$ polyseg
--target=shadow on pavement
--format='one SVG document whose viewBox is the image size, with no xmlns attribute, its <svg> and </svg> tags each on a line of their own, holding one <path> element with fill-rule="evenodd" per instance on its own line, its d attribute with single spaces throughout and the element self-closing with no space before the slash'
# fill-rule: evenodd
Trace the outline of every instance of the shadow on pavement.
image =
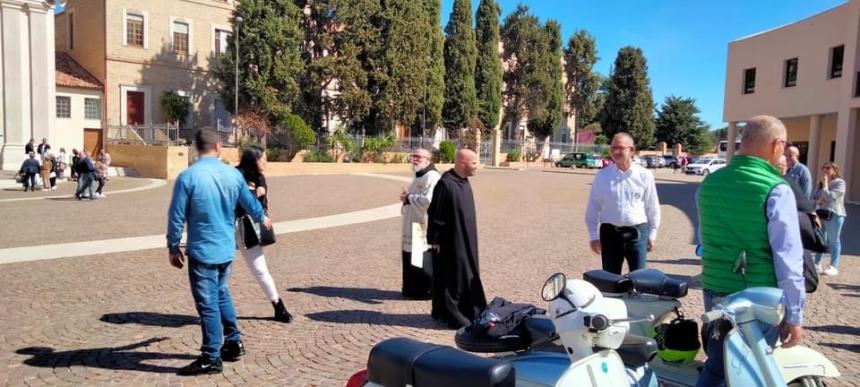
<svg viewBox="0 0 860 387">
<path fill-rule="evenodd" d="M 824 325 L 822 326 L 808 326 L 803 328 L 806 329 L 818 332 L 825 332 L 829 333 L 842 334 L 854 336 L 860 336 L 860 327 L 853 326 L 837 325 Z"/>
<path fill-rule="evenodd" d="M 860 353 L 860 344 L 856 344 L 834 343 L 820 343 L 820 345 L 845 350 L 856 353 Z"/>
<path fill-rule="evenodd" d="M 178 359 L 193 360 L 196 356 L 185 354 L 174 354 L 151 352 L 135 352 L 130 350 L 144 347 L 167 339 L 168 338 L 152 338 L 141 342 L 118 347 L 108 347 L 61 351 L 57 352 L 54 348 L 46 347 L 30 347 L 18 349 L 16 353 L 32 357 L 23 361 L 24 364 L 37 367 L 54 368 L 83 367 L 162 373 L 176 373 L 179 368 L 161 366 L 144 363 L 145 361 L 158 360 Z"/>
<path fill-rule="evenodd" d="M 698 259 L 684 258 L 678 258 L 680 259 L 660 260 L 649 259 L 649 263 L 665 264 L 678 265 L 685 265 L 700 266 L 702 260 Z"/>
<path fill-rule="evenodd" d="M 360 310 L 337 310 L 333 311 L 329 311 L 306 314 L 305 316 L 314 321 L 349 324 L 364 324 L 390 326 L 398 326 L 424 329 L 443 330 L 450 330 L 447 325 L 436 321 L 428 314 L 424 315 L 416 314 L 386 314 L 378 311 Z"/>
<path fill-rule="evenodd" d="M 199 324 L 199 319 L 195 316 L 175 314 L 169 314 L 150 312 L 129 312 L 125 313 L 114 313 L 104 314 L 99 321 L 115 324 L 136 324 L 150 326 L 157 326 L 173 328 L 177 328 L 189 325 L 194 325 Z"/>
<path fill-rule="evenodd" d="M 386 300 L 399 300 L 404 299 L 400 293 L 401 292 L 366 288 L 329 287 L 325 286 L 315 286 L 306 288 L 289 288 L 288 291 L 306 293 L 324 297 L 335 297 L 344 298 L 368 304 L 380 304 Z"/>
<path fill-rule="evenodd" d="M 828 283 L 827 285 L 833 289 L 840 292 L 842 296 L 855 297 L 860 297 L 860 285 L 845 284 L 835 283 Z"/>
</svg>

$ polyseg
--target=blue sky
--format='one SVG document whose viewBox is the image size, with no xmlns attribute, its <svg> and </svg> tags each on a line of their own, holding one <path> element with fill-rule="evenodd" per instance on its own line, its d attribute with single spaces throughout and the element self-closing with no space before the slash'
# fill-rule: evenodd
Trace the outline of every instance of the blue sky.
<svg viewBox="0 0 860 387">
<path fill-rule="evenodd" d="M 654 99 L 658 106 L 670 95 L 695 98 L 701 111 L 701 118 L 713 128 L 723 127 L 722 116 L 727 47 L 731 41 L 808 17 L 844 3 L 844 0 L 730 0 L 708 1 L 684 0 L 606 0 L 594 1 L 572 0 L 536 0 L 530 1 L 498 0 L 502 10 L 502 19 L 520 3 L 528 5 L 532 12 L 543 21 L 552 18 L 561 23 L 564 43 L 577 29 L 585 29 L 595 37 L 600 58 L 594 69 L 606 76 L 620 47 L 631 45 L 641 48 L 647 60 Z M 443 27 L 447 21 L 453 5 L 453 0 L 442 0 Z M 479 0 L 473 0 L 473 13 L 477 10 Z"/>
</svg>

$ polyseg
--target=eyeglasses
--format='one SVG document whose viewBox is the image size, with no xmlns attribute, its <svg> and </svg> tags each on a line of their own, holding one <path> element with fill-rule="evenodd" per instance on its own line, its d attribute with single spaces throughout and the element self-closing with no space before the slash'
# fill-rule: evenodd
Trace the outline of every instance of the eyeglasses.
<svg viewBox="0 0 860 387">
<path fill-rule="evenodd" d="M 783 146 L 783 147 L 787 145 L 787 141 L 786 140 L 778 139 L 774 141 Z"/>
<path fill-rule="evenodd" d="M 414 153 L 411 157 L 414 159 L 423 159 L 428 157 L 426 157 L 421 155 L 415 154 Z"/>
<path fill-rule="evenodd" d="M 609 148 L 613 151 L 622 151 L 629 148 L 629 149 L 633 149 L 633 147 L 627 146 L 612 146 Z"/>
<path fill-rule="evenodd" d="M 832 168 L 829 166 L 825 166 L 820 169 L 824 170 L 828 170 Z"/>
</svg>

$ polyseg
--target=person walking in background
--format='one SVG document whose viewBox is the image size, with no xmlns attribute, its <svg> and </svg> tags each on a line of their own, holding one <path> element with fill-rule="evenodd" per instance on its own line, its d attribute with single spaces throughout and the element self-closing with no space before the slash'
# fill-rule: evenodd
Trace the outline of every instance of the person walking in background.
<svg viewBox="0 0 860 387">
<path fill-rule="evenodd" d="M 235 210 L 238 204 L 257 222 L 270 229 L 271 222 L 264 212 L 263 208 L 248 188 L 244 179 L 237 169 L 230 167 L 219 160 L 221 146 L 219 134 L 210 128 L 202 128 L 195 135 L 195 147 L 200 156 L 192 165 L 180 173 L 175 183 L 168 213 L 167 233 L 166 237 L 170 264 L 181 270 L 185 265 L 185 254 L 179 249 L 184 227 L 188 223 L 187 246 L 189 283 L 202 328 L 202 354 L 198 359 L 178 371 L 178 375 L 196 375 L 221 373 L 223 369 L 222 360 L 237 361 L 245 352 L 231 296 L 228 287 L 236 245 L 235 236 Z"/>
<path fill-rule="evenodd" d="M 102 160 L 97 160 L 95 164 L 94 181 L 98 183 L 96 190 L 96 197 L 100 198 L 104 198 L 107 196 L 103 193 L 103 189 L 106 184 L 107 166 Z"/>
<path fill-rule="evenodd" d="M 58 153 L 55 158 L 55 163 L 57 167 L 57 176 L 60 180 L 65 179 L 68 164 L 67 159 L 68 155 L 63 147 L 61 147 Z"/>
<path fill-rule="evenodd" d="M 413 151 L 411 167 L 415 177 L 410 185 L 402 190 L 400 197 L 401 205 L 401 213 L 403 217 L 402 232 L 402 287 L 401 291 L 404 298 L 424 300 L 431 298 L 432 276 L 432 253 L 428 250 L 412 251 L 414 238 L 420 239 L 416 245 L 424 247 L 427 242 L 426 236 L 427 224 L 427 211 L 432 201 L 434 188 L 441 177 L 432 162 L 432 155 L 430 151 L 420 148 Z M 421 255 L 414 260 L 421 259 L 420 267 L 413 265 L 412 254 Z M 421 235 L 413 235 L 413 230 L 419 230 Z"/>
<path fill-rule="evenodd" d="M 95 167 L 86 150 L 79 152 L 79 159 L 77 166 L 78 173 L 80 174 L 78 187 L 74 196 L 79 200 L 83 198 L 82 194 L 86 191 L 88 192 L 90 200 L 97 200 L 93 185 L 95 174 Z"/>
<path fill-rule="evenodd" d="M 51 188 L 50 181 L 50 177 L 53 167 L 53 163 L 51 153 L 47 153 L 43 158 L 40 169 L 41 173 L 42 183 L 43 186 L 42 191 L 49 191 Z"/>
<path fill-rule="evenodd" d="M 595 177 L 592 185 L 585 218 L 585 222 L 590 238 L 590 247 L 593 252 L 602 256 L 602 269 L 613 273 L 621 274 L 624 261 L 626 260 L 630 271 L 645 268 L 647 264 L 647 253 L 654 248 L 660 222 L 661 212 L 653 173 L 634 163 L 632 157 L 635 151 L 634 139 L 628 134 L 623 132 L 615 134 L 611 143 L 611 152 L 615 164 L 599 171 Z"/>
<path fill-rule="evenodd" d="M 104 178 L 105 180 L 109 180 L 109 168 L 111 164 L 111 157 L 109 153 L 103 148 L 99 151 L 99 153 L 97 158 L 97 162 L 98 161 L 102 162 L 105 166 L 105 171 Z"/>
<path fill-rule="evenodd" d="M 25 193 L 29 187 L 30 191 L 35 191 L 36 179 L 36 175 L 40 172 L 40 167 L 39 163 L 35 158 L 35 153 L 31 151 L 28 155 L 28 158 L 23 162 L 21 167 L 19 173 L 22 177 Z"/>
<path fill-rule="evenodd" d="M 821 274 L 832 276 L 838 275 L 838 268 L 841 251 L 841 231 L 847 214 L 844 205 L 844 198 L 846 190 L 846 183 L 841 177 L 841 169 L 836 163 L 827 162 L 822 166 L 821 175 L 815 195 L 815 199 L 817 207 L 816 212 L 824 223 L 824 231 L 828 244 L 830 256 L 830 265 L 822 270 L 822 253 L 817 253 L 815 259 L 816 267 Z"/>
<path fill-rule="evenodd" d="M 29 155 L 31 152 L 35 152 L 35 140 L 31 138 L 27 144 L 25 146 L 25 154 Z"/>
<path fill-rule="evenodd" d="M 263 249 L 263 244 L 260 236 L 263 231 L 259 223 L 255 222 L 241 206 L 236 206 L 237 228 L 237 246 L 241 251 L 244 259 L 266 297 L 272 303 L 274 310 L 274 320 L 286 323 L 291 322 L 293 317 L 287 310 L 283 301 L 279 295 L 273 279 L 268 269 Z M 264 174 L 266 163 L 263 149 L 256 147 L 251 147 L 244 150 L 237 168 L 242 175 L 246 184 L 246 188 L 256 197 L 263 209 L 264 213 L 268 214 L 268 187 Z"/>
<path fill-rule="evenodd" d="M 80 172 L 78 170 L 78 166 L 80 159 L 80 152 L 76 149 L 72 149 L 72 156 L 70 166 L 70 176 L 72 181 L 79 181 L 80 176 Z"/>
<path fill-rule="evenodd" d="M 785 176 L 786 179 L 793 181 L 801 188 L 805 198 L 810 199 L 812 196 L 812 179 L 809 169 L 799 161 L 800 153 L 798 148 L 794 146 L 790 146 L 785 150 L 786 161 L 788 169 Z"/>
<path fill-rule="evenodd" d="M 474 176 L 478 167 L 476 153 L 467 149 L 463 149 L 456 152 L 454 168 L 442 175 L 434 190 L 428 213 L 428 232 L 427 239 L 434 253 L 433 259 L 432 317 L 452 327 L 457 328 L 470 324 L 486 307 L 486 296 L 480 279 L 476 214 L 473 192 L 468 178 Z"/>
<path fill-rule="evenodd" d="M 39 154 L 42 159 L 44 159 L 46 154 L 50 151 L 51 147 L 48 143 L 48 142 L 47 138 L 43 138 L 41 143 L 38 145 L 37 150 L 37 154 Z"/>
</svg>

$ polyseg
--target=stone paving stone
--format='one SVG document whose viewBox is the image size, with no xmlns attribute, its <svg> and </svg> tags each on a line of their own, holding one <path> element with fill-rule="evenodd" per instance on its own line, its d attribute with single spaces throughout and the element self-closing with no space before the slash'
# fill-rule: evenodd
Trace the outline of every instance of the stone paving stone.
<svg viewBox="0 0 860 387">
<path fill-rule="evenodd" d="M 343 386 L 347 378 L 365 366 L 370 347 L 386 338 L 404 336 L 453 346 L 453 332 L 429 318 L 430 301 L 408 301 L 400 299 L 400 218 L 286 235 L 265 251 L 277 287 L 295 319 L 290 325 L 271 320 L 272 309 L 241 259 L 235 262 L 231 288 L 248 354 L 236 363 L 226 363 L 223 375 L 178 378 L 174 371 L 196 358 L 200 345 L 200 331 L 185 272 L 169 267 L 164 249 L 0 265 L 0 385 L 100 385 L 209 386 L 236 385 Z M 477 201 L 481 274 L 489 298 L 499 295 L 514 301 L 543 305 L 538 291 L 549 274 L 562 270 L 572 279 L 600 265 L 600 258 L 588 251 L 583 215 L 593 171 L 528 171 L 484 170 L 473 181 Z M 805 344 L 827 355 L 845 375 L 831 386 L 860 386 L 860 335 L 856 327 L 860 312 L 860 271 L 856 264 L 860 250 L 855 241 L 847 241 L 840 276 L 823 278 L 820 290 L 807 299 Z M 278 189 L 291 194 L 272 196 L 275 221 L 333 214 L 394 203 L 402 183 L 359 176 L 272 177 Z M 693 256 L 694 193 L 700 178 L 675 176 L 660 170 L 658 186 L 664 217 L 656 249 L 648 265 L 688 279 L 699 272 L 698 259 Z M 93 220 L 115 215 L 105 225 L 91 224 L 95 234 L 78 231 L 72 221 L 52 222 L 66 241 L 163 232 L 169 186 L 155 190 L 129 194 L 123 199 L 88 207 Z M 79 210 L 66 210 L 61 203 L 38 202 L 0 203 L 0 218 L 7 220 L 19 204 L 29 217 L 45 205 L 57 213 L 54 219 L 71 219 Z M 3 221 L 0 244 L 15 241 L 11 232 L 38 233 L 39 223 Z M 692 317 L 701 313 L 701 290 L 696 285 L 682 302 Z M 844 235 L 859 235 L 857 207 L 851 207 Z"/>
</svg>

